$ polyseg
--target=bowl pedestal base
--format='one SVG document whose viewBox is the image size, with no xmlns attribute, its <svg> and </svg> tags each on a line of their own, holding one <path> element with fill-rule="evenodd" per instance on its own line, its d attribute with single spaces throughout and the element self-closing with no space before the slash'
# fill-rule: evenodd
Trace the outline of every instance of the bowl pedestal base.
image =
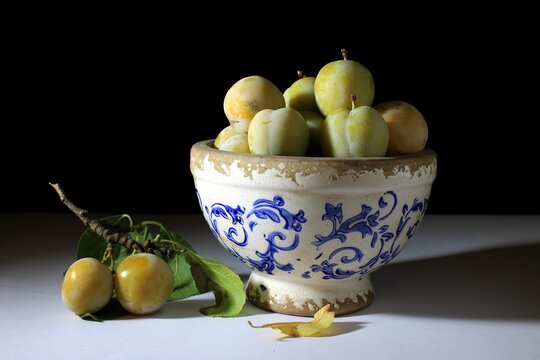
<svg viewBox="0 0 540 360">
<path fill-rule="evenodd" d="M 246 290 L 249 301 L 259 307 L 271 311 L 286 314 L 304 316 L 311 316 L 329 302 L 337 315 L 349 314 L 365 308 L 373 302 L 374 294 L 369 275 L 364 275 L 361 280 L 356 279 L 323 280 L 315 284 L 311 279 L 304 281 L 291 281 L 276 276 L 263 274 L 258 272 L 252 272 L 248 281 Z"/>
</svg>

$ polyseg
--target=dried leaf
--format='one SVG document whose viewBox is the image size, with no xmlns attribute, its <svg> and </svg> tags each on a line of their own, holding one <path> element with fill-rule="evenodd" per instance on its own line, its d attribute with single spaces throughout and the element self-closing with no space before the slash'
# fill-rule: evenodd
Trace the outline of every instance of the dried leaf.
<svg viewBox="0 0 540 360">
<path fill-rule="evenodd" d="M 303 337 L 314 336 L 322 330 L 330 327 L 335 317 L 335 313 L 329 310 L 331 304 L 327 304 L 314 314 L 314 321 L 306 322 L 289 322 L 271 323 L 258 326 L 255 326 L 248 320 L 249 325 L 254 328 L 270 328 L 281 331 L 283 333 L 295 337 Z"/>
</svg>

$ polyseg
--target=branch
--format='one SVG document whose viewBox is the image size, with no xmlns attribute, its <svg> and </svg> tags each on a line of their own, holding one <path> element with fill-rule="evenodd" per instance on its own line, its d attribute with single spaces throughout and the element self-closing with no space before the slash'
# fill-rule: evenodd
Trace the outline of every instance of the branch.
<svg viewBox="0 0 540 360">
<path fill-rule="evenodd" d="M 175 251 L 170 248 L 157 246 L 154 242 L 148 241 L 141 243 L 129 237 L 126 233 L 114 231 L 112 226 L 107 224 L 101 223 L 97 220 L 90 218 L 85 215 L 89 212 L 78 207 L 68 199 L 59 184 L 55 184 L 49 183 L 56 191 L 62 203 L 72 211 L 83 223 L 86 227 L 99 236 L 106 240 L 107 244 L 120 244 L 131 250 L 142 251 L 155 254 L 160 253 L 165 256 L 169 257 L 173 256 Z"/>
<path fill-rule="evenodd" d="M 88 226 L 88 224 L 90 220 L 86 215 L 89 211 L 82 209 L 78 207 L 67 198 L 63 190 L 58 183 L 54 184 L 53 184 L 49 182 L 49 185 L 53 187 L 57 193 L 61 201 L 65 205 L 74 213 L 78 216 L 85 226 Z"/>
</svg>

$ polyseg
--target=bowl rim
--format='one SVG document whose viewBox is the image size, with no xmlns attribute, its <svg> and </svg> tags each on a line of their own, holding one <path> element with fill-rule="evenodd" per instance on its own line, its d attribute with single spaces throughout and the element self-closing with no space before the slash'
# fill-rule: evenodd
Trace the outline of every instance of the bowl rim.
<svg viewBox="0 0 540 360">
<path fill-rule="evenodd" d="M 230 152 L 217 149 L 213 146 L 214 138 L 197 142 L 192 145 L 190 157 L 192 163 L 197 158 L 208 155 L 214 160 L 221 160 L 227 163 L 238 160 L 237 161 L 255 164 L 264 162 L 269 163 L 285 163 L 297 167 L 309 167 L 318 165 L 322 165 L 335 168 L 352 169 L 364 169 L 385 168 L 390 169 L 407 166 L 417 169 L 422 166 L 432 165 L 436 165 L 437 161 L 437 154 L 432 149 L 426 148 L 419 152 L 397 156 L 383 157 L 353 157 L 347 158 L 327 157 L 267 155 L 246 154 Z"/>
</svg>

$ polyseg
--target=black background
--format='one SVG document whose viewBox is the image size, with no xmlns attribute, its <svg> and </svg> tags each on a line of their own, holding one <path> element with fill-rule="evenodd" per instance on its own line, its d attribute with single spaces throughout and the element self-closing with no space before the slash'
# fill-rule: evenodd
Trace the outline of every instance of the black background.
<svg viewBox="0 0 540 360">
<path fill-rule="evenodd" d="M 189 149 L 194 142 L 215 137 L 227 123 L 222 107 L 223 98 L 229 86 L 243 77 L 256 74 L 266 77 L 284 91 L 296 78 L 296 70 L 301 69 L 312 76 L 326 63 L 340 58 L 340 48 L 347 47 L 351 58 L 360 61 L 372 71 L 376 88 L 375 103 L 397 99 L 412 103 L 425 115 L 430 131 L 428 145 L 439 154 L 439 169 L 428 211 L 432 213 L 538 213 L 539 182 L 533 173 L 538 166 L 538 138 L 533 126 L 538 124 L 536 67 L 531 51 L 537 44 L 525 22 L 510 26 L 496 19 L 488 23 L 478 23 L 478 16 L 456 18 L 449 14 L 450 21 L 405 18 L 402 23 L 382 23 L 376 30 L 368 31 L 359 25 L 352 31 L 314 28 L 311 38 L 296 36 L 292 28 L 281 34 L 249 32 L 244 27 L 218 24 L 216 30 L 204 32 L 181 24 L 180 20 L 162 25 L 158 19 L 150 23 L 141 20 L 129 25 L 109 27 L 95 19 L 81 23 L 75 17 L 69 24 L 49 22 L 22 33 L 7 56 L 14 67 L 9 72 L 14 79 L 8 96 L 4 120 L 1 212 L 65 211 L 47 181 L 60 182 L 76 203 L 95 212 L 180 213 L 199 211 L 189 168 Z"/>
</svg>

